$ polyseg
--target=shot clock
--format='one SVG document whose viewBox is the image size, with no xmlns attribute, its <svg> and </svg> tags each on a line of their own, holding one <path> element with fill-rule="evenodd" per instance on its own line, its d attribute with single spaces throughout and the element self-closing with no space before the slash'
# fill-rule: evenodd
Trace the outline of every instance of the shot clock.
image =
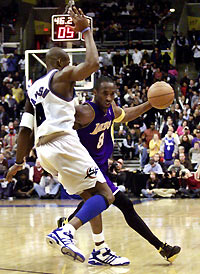
<svg viewBox="0 0 200 274">
<path fill-rule="evenodd" d="M 82 33 L 78 32 L 74 32 L 72 28 L 74 25 L 74 24 L 70 15 L 66 14 L 62 15 L 53 15 L 52 18 L 52 41 L 73 41 L 84 40 L 84 33 L 82 36 Z M 92 29 L 92 18 L 87 16 L 85 17 L 89 20 L 89 24 Z"/>
</svg>

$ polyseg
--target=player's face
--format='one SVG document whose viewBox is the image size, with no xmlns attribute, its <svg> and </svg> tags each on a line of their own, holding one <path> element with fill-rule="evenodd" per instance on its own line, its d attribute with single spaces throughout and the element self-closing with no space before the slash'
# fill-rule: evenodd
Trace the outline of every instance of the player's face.
<svg viewBox="0 0 200 274">
<path fill-rule="evenodd" d="M 114 99 L 115 91 L 115 87 L 114 83 L 108 82 L 102 82 L 100 86 L 98 91 L 96 91 L 95 96 L 95 101 L 101 108 L 105 110 L 109 108 Z"/>
</svg>

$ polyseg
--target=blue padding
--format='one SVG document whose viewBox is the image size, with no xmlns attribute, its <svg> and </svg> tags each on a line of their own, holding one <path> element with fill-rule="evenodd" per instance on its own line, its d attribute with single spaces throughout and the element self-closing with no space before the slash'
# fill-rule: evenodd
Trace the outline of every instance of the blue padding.
<svg viewBox="0 0 200 274">
<path fill-rule="evenodd" d="M 93 196 L 86 201 L 82 207 L 77 213 L 75 216 L 76 217 L 80 219 L 82 223 L 83 224 L 87 222 L 98 215 L 107 208 L 107 203 L 105 198 L 101 195 L 97 195 Z"/>
</svg>

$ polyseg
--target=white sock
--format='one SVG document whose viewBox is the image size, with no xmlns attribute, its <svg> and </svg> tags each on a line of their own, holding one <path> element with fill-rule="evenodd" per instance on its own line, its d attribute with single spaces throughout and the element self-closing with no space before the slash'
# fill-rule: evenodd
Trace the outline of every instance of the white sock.
<svg viewBox="0 0 200 274">
<path fill-rule="evenodd" d="M 76 229 L 75 229 L 73 225 L 72 227 L 72 225 L 68 223 L 69 224 L 65 224 L 63 227 L 63 229 L 64 231 L 69 233 L 69 232 L 74 236 Z"/>
<path fill-rule="evenodd" d="M 93 240 L 96 244 L 97 243 L 105 241 L 104 236 L 104 232 L 102 231 L 101 233 L 97 234 L 92 233 Z"/>
</svg>

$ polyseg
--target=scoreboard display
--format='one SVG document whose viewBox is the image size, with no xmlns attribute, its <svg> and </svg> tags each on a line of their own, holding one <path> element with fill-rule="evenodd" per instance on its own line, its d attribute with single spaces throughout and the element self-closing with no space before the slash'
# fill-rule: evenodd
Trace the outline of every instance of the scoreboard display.
<svg viewBox="0 0 200 274">
<path fill-rule="evenodd" d="M 72 19 L 70 15 L 66 14 L 64 15 L 53 15 L 52 18 L 51 30 L 52 36 L 52 41 L 74 41 L 83 40 L 84 42 L 84 34 L 83 34 L 79 32 L 74 32 L 73 28 L 71 27 L 74 27 L 74 24 Z M 92 28 L 92 18 L 87 16 L 85 17 L 88 19 L 90 27 Z"/>
</svg>

